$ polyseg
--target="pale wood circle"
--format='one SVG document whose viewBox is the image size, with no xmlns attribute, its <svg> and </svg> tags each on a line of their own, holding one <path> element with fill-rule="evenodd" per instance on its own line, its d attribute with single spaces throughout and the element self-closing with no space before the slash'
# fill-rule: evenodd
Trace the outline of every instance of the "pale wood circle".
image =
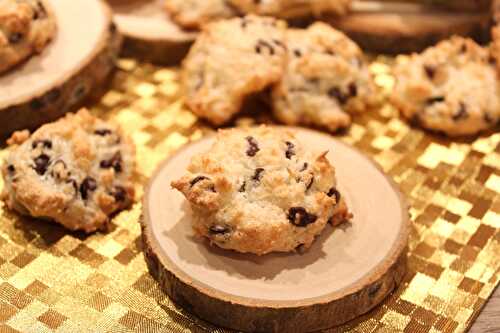
<svg viewBox="0 0 500 333">
<path fill-rule="evenodd" d="M 329 21 L 335 27 L 343 31 L 357 42 L 366 51 L 395 54 L 401 53 L 418 52 L 444 39 L 457 35 L 474 38 L 479 40 L 488 39 L 491 15 L 487 12 L 457 12 L 442 10 L 430 9 L 421 5 L 412 3 L 387 3 L 383 1 L 358 1 L 354 3 L 353 12 L 346 16 L 333 18 Z"/>
<path fill-rule="evenodd" d="M 264 332 L 293 332 L 312 331 L 343 323 L 368 311 L 382 301 L 400 282 L 405 272 L 409 217 L 406 204 L 392 183 L 375 164 L 353 148 L 325 134 L 297 128 L 298 139 L 305 145 L 320 151 L 328 150 L 330 159 L 336 168 L 339 187 L 354 215 L 353 223 L 334 229 L 329 226 L 306 253 L 272 254 L 259 257 L 251 254 L 242 254 L 213 247 L 192 237 L 189 206 L 182 195 L 170 187 L 170 182 L 183 174 L 191 158 L 208 149 L 214 140 L 210 137 L 188 146 L 163 163 L 151 180 L 145 194 L 142 223 L 146 257 L 151 273 L 157 278 L 171 298 L 203 318 L 216 324 L 235 329 Z"/>
<path fill-rule="evenodd" d="M 46 0 L 54 13 L 57 25 L 57 32 L 54 38 L 41 54 L 34 55 L 25 62 L 0 76 L 0 121 L 3 125 L 0 130 L 0 136 L 4 137 L 14 130 L 25 128 L 33 128 L 58 117 L 64 113 L 76 109 L 83 100 L 87 96 L 103 83 L 114 66 L 114 61 L 121 45 L 121 37 L 113 26 L 111 12 L 107 4 L 100 0 Z"/>
<path fill-rule="evenodd" d="M 163 6 L 163 0 L 108 0 L 114 11 L 114 18 L 120 30 L 126 39 L 124 49 L 125 55 L 132 56 L 159 64 L 174 65 L 179 63 L 187 53 L 197 34 L 196 32 L 186 31 L 174 23 L 167 14 Z"/>
</svg>

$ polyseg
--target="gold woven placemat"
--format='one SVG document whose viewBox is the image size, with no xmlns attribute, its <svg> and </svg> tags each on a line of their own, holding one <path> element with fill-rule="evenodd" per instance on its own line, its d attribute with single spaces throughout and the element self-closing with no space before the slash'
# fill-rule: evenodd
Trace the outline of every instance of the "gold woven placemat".
<svg viewBox="0 0 500 333">
<path fill-rule="evenodd" d="M 409 272 L 402 286 L 378 308 L 351 324 L 326 332 L 387 332 L 438 333 L 464 332 L 477 315 L 500 279 L 500 132 L 469 141 L 452 141 L 411 128 L 399 118 L 395 109 L 386 105 L 379 110 L 357 117 L 349 132 L 340 138 L 375 159 L 398 184 L 409 199 L 413 223 L 410 242 Z M 69 233 L 57 225 L 20 217 L 0 205 L 0 332 L 132 332 L 226 332 L 196 318 L 174 305 L 162 292 L 148 273 L 141 251 L 140 230 L 138 222 L 141 206 L 138 202 L 131 210 L 119 214 L 114 220 L 109 233 L 98 233 L 88 236 L 77 233 Z M 146 182 L 158 163 L 184 144 L 201 137 L 208 129 L 184 108 L 178 92 L 178 70 L 161 68 L 122 58 L 111 89 L 93 109 L 96 114 L 118 121 L 134 139 L 138 147 L 138 165 L 142 183 Z M 390 91 L 393 81 L 384 62 L 377 61 L 371 66 L 383 93 Z M 139 199 L 143 191 L 138 183 Z M 5 157 L 6 151 L 0 151 L 0 158 Z M 241 119 L 243 123 L 252 121 Z"/>
</svg>

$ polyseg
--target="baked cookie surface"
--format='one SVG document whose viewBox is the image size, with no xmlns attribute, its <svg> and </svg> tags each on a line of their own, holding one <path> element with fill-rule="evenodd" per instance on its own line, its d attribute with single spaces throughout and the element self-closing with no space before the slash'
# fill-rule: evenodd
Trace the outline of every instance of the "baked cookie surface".
<svg viewBox="0 0 500 333">
<path fill-rule="evenodd" d="M 246 97 L 261 91 L 281 78 L 284 70 L 286 59 L 285 32 L 285 23 L 268 17 L 247 16 L 243 18 L 236 18 L 215 22 L 206 26 L 191 49 L 182 66 L 182 83 L 187 105 L 194 113 L 216 125 L 222 125 L 231 119 L 235 114 L 239 112 Z"/>
<path fill-rule="evenodd" d="M 106 226 L 110 215 L 129 206 L 134 198 L 134 188 L 131 180 L 135 170 L 135 149 L 131 140 L 126 137 L 118 126 L 98 119 L 92 116 L 84 109 L 75 114 L 71 114 L 53 123 L 42 126 L 30 136 L 28 131 L 15 132 L 8 142 L 11 146 L 11 150 L 3 165 L 2 170 L 5 186 L 2 196 L 8 207 L 24 215 L 53 220 L 69 229 L 91 232 Z"/>
<path fill-rule="evenodd" d="M 224 0 L 166 0 L 164 4 L 165 8 L 176 23 L 183 27 L 193 29 L 198 29 L 209 22 L 219 19 L 232 17 L 237 15 L 236 14 L 234 7 L 230 5 L 228 1 Z"/>
<path fill-rule="evenodd" d="M 284 18 L 294 18 L 312 15 L 317 16 L 326 13 L 341 15 L 346 14 L 350 6 L 351 0 L 264 0 L 260 1 L 250 0 L 229 0 L 233 5 L 241 11 L 247 13 L 251 13 L 261 15 L 266 15 Z"/>
<path fill-rule="evenodd" d="M 54 16 L 47 4 L 42 0 L 0 0 L 0 73 L 8 70 L 35 53 L 41 53 L 45 47 L 55 35 L 56 31 L 56 24 Z"/>
<path fill-rule="evenodd" d="M 471 40 L 459 37 L 454 37 L 449 40 L 443 41 L 434 47 L 429 48 L 420 54 L 414 54 L 408 57 L 400 57 L 394 69 L 396 82 L 391 99 L 400 110 L 404 117 L 430 130 L 439 131 L 451 136 L 473 135 L 483 130 L 491 128 L 497 124 L 500 117 L 500 95 L 498 74 L 494 60 L 495 56 L 489 49 L 481 47 Z"/>
<path fill-rule="evenodd" d="M 375 103 L 374 96 L 375 89 L 371 75 L 368 68 L 363 59 L 363 54 L 359 47 L 342 33 L 323 23 L 315 23 L 307 29 L 291 29 L 287 31 L 288 61 L 284 76 L 280 82 L 273 87 L 272 94 L 272 103 L 275 116 L 281 121 L 290 125 L 311 125 L 324 128 L 333 131 L 348 127 L 352 121 L 349 112 L 360 112 Z"/>
<path fill-rule="evenodd" d="M 188 174 L 176 181 L 172 182 L 172 186 L 182 192 L 191 205 L 193 212 L 193 228 L 197 236 L 209 238 L 210 242 L 222 248 L 262 255 L 271 252 L 285 252 L 309 248 L 316 236 L 320 234 L 329 222 L 336 225 L 351 217 L 343 199 L 336 187 L 335 170 L 326 157 L 326 152 L 315 153 L 307 151 L 290 131 L 262 126 L 254 128 L 221 130 L 213 146 L 204 155 L 194 156 L 188 169 Z"/>
</svg>

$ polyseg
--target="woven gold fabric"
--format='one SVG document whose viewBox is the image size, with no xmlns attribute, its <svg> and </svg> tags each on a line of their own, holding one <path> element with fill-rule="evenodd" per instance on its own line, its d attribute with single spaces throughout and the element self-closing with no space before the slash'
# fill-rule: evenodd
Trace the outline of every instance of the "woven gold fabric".
<svg viewBox="0 0 500 333">
<path fill-rule="evenodd" d="M 354 323 L 326 332 L 387 332 L 440 333 L 463 332 L 477 315 L 499 281 L 500 270 L 500 133 L 486 135 L 474 140 L 453 141 L 409 127 L 389 105 L 357 117 L 349 132 L 340 137 L 377 161 L 398 184 L 409 199 L 413 221 L 410 241 L 409 272 L 402 286 L 379 307 Z M 116 216 L 108 233 L 98 233 L 88 236 L 78 233 L 69 233 L 57 225 L 20 217 L 0 205 L 0 332 L 132 332 L 228 332 L 199 320 L 171 303 L 148 273 L 141 251 L 140 230 L 138 222 L 142 204 L 138 203 L 132 209 Z M 138 165 L 141 178 L 137 187 L 140 201 L 141 188 L 158 163 L 184 144 L 201 137 L 208 129 L 184 108 L 178 92 L 178 73 L 176 69 L 160 68 L 122 58 L 111 88 L 92 109 L 100 116 L 118 121 L 134 139 L 138 147 Z M 394 81 L 385 62 L 377 61 L 371 67 L 381 88 L 381 96 L 389 91 Z M 237 123 L 249 123 L 252 119 L 242 118 Z M 0 158 L 5 157 L 6 151 L 0 151 Z"/>
</svg>

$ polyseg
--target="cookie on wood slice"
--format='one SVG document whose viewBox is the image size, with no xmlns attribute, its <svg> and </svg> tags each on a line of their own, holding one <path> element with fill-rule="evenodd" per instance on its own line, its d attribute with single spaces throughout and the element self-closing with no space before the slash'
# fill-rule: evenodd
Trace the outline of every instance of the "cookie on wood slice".
<svg viewBox="0 0 500 333">
<path fill-rule="evenodd" d="M 0 136 L 3 140 L 16 130 L 25 129 L 34 129 L 43 124 L 54 120 L 70 111 L 74 111 L 81 105 L 85 98 L 104 85 L 113 68 L 121 46 L 121 37 L 113 23 L 111 13 L 108 7 L 101 0 L 77 0 L 73 1 L 59 0 L 48 0 L 59 28 L 58 33 L 54 39 L 40 55 L 31 58 L 23 64 L 0 76 L 0 124 Z M 88 27 L 82 35 L 82 26 Z M 85 13 L 85 15 L 76 15 L 72 13 Z"/>
<path fill-rule="evenodd" d="M 152 177 L 145 191 L 141 222 L 145 258 L 150 271 L 170 298 L 190 312 L 216 325 L 247 332 L 314 332 L 344 323 L 365 313 L 379 304 L 400 284 L 406 271 L 407 244 L 409 229 L 409 215 L 404 200 L 388 178 L 370 160 L 354 149 L 323 133 L 297 128 L 281 128 L 286 132 L 293 131 L 294 137 L 266 138 L 252 132 L 256 141 L 242 137 L 218 148 L 222 164 L 213 156 L 203 156 L 217 141 L 217 137 L 210 136 L 184 147 L 161 165 Z M 315 202 L 323 201 L 328 206 L 333 205 L 336 194 L 328 197 L 333 180 L 326 180 L 332 171 L 324 159 L 334 163 L 337 189 L 352 215 L 352 222 L 336 227 L 327 225 L 307 250 L 287 253 L 270 253 L 260 256 L 228 250 L 193 237 L 193 226 L 203 225 L 196 210 L 205 211 L 211 222 L 211 211 L 190 206 L 182 194 L 169 186 L 173 182 L 186 192 L 190 200 L 220 208 L 218 217 L 231 219 L 231 228 L 226 241 L 222 228 L 214 227 L 210 238 L 221 244 L 235 245 L 241 232 L 260 231 L 266 239 L 275 239 L 277 244 L 306 236 L 326 215 L 314 209 Z M 318 213 L 316 222 L 301 209 L 295 209 L 289 214 L 290 207 L 304 198 L 307 213 Z M 201 162 L 190 176 L 204 176 L 211 179 L 183 177 L 193 158 Z M 328 152 L 318 161 L 305 153 L 309 149 Z M 280 220 L 288 226 L 273 235 L 269 232 Z M 311 163 L 305 172 L 296 171 L 303 158 Z M 309 172 L 315 176 L 308 194 L 304 194 L 310 180 Z M 248 213 L 268 220 L 247 220 Z M 264 171 L 256 172 L 257 162 L 263 162 Z M 235 206 L 222 207 L 231 200 L 235 200 Z M 297 229 L 296 238 L 286 228 Z M 245 205 L 239 213 L 237 201 Z M 273 211 L 281 217 L 270 219 Z M 254 238 L 258 240 L 261 233 L 255 233 Z M 198 173 L 199 166 L 204 168 L 203 173 Z M 291 140 L 292 146 L 281 140 Z M 239 191 L 245 181 L 244 192 Z M 277 168 L 268 168 L 275 162 Z"/>
<path fill-rule="evenodd" d="M 292 132 L 262 126 L 257 128 L 220 130 L 216 142 L 206 153 L 194 157 L 188 168 L 188 174 L 173 182 L 172 186 L 184 194 L 193 209 L 193 228 L 197 236 L 206 238 L 215 246 L 244 253 L 251 253 L 262 255 L 272 252 L 287 252 L 308 249 L 330 220 L 338 223 L 348 219 L 350 215 L 340 193 L 336 187 L 335 170 L 326 157 L 326 152 L 311 152 L 301 145 Z"/>
<path fill-rule="evenodd" d="M 114 12 L 114 19 L 120 31 L 125 36 L 123 51 L 123 55 L 140 59 L 162 65 L 178 65 L 188 52 L 190 47 L 196 38 L 195 32 L 185 30 L 179 25 L 173 21 L 171 16 L 167 14 L 164 8 L 164 4 L 162 0 L 142 0 L 130 1 L 108 0 Z M 183 6 L 184 1 L 180 1 L 178 5 Z"/>
<path fill-rule="evenodd" d="M 343 31 L 360 45 L 364 50 L 373 52 L 393 54 L 419 52 L 426 48 L 454 35 L 459 35 L 473 38 L 479 41 L 489 40 L 490 13 L 488 9 L 482 10 L 474 10 L 452 11 L 442 8 L 421 6 L 421 4 L 405 3 L 395 3 L 388 1 L 358 1 L 353 5 L 352 12 L 348 15 L 341 17 L 325 18 L 335 27 Z"/>
<path fill-rule="evenodd" d="M 391 99 L 396 106 L 400 109 L 403 116 L 413 122 L 427 129 L 444 133 L 449 136 L 459 136 L 474 135 L 482 131 L 494 128 L 500 118 L 500 84 L 498 76 L 497 63 L 498 55 L 494 45 L 491 50 L 477 45 L 474 41 L 460 37 L 454 37 L 449 40 L 443 41 L 437 45 L 426 50 L 421 54 L 414 54 L 410 56 L 400 56 L 394 70 L 396 82 Z"/>
<path fill-rule="evenodd" d="M 285 39 L 286 23 L 270 17 L 263 17 L 250 15 L 244 17 L 218 21 L 206 25 L 191 49 L 182 66 L 182 87 L 187 105 L 195 114 L 218 126 L 226 123 L 239 113 L 246 98 L 261 91 L 280 80 L 283 74 L 286 62 L 286 50 Z"/>
<path fill-rule="evenodd" d="M 359 47 L 341 32 L 324 23 L 318 23 L 312 25 L 307 29 L 289 29 L 286 36 L 288 53 L 287 66 L 283 77 L 272 89 L 272 99 L 273 112 L 277 119 L 288 125 L 299 125 L 312 126 L 326 129 L 332 132 L 349 127 L 351 123 L 351 118 L 350 114 L 365 111 L 376 103 L 375 85 L 367 64 Z"/>
<path fill-rule="evenodd" d="M 0 74 L 10 69 L 29 57 L 34 54 L 42 52 L 46 46 L 54 36 L 57 29 L 55 19 L 52 11 L 48 4 L 41 0 L 24 0 L 20 1 L 10 0 L 0 1 Z"/>
<path fill-rule="evenodd" d="M 21 214 L 43 219 L 50 219 L 72 230 L 81 230 L 89 232 L 105 228 L 111 215 L 129 206 L 134 200 L 134 188 L 132 182 L 135 166 L 135 149 L 131 140 L 123 134 L 122 130 L 116 125 L 102 121 L 90 115 L 87 110 L 82 110 L 75 114 L 71 114 L 53 123 L 44 125 L 31 135 L 26 131 L 15 132 L 9 140 L 10 152 L 2 167 L 2 174 L 5 186 L 2 196 L 7 206 Z"/>
<path fill-rule="evenodd" d="M 236 16 L 239 14 L 235 7 L 230 4 L 228 0 L 165 0 L 164 5 L 167 12 L 178 25 L 187 29 L 201 29 L 206 24 L 212 21 L 229 18 Z"/>
</svg>

